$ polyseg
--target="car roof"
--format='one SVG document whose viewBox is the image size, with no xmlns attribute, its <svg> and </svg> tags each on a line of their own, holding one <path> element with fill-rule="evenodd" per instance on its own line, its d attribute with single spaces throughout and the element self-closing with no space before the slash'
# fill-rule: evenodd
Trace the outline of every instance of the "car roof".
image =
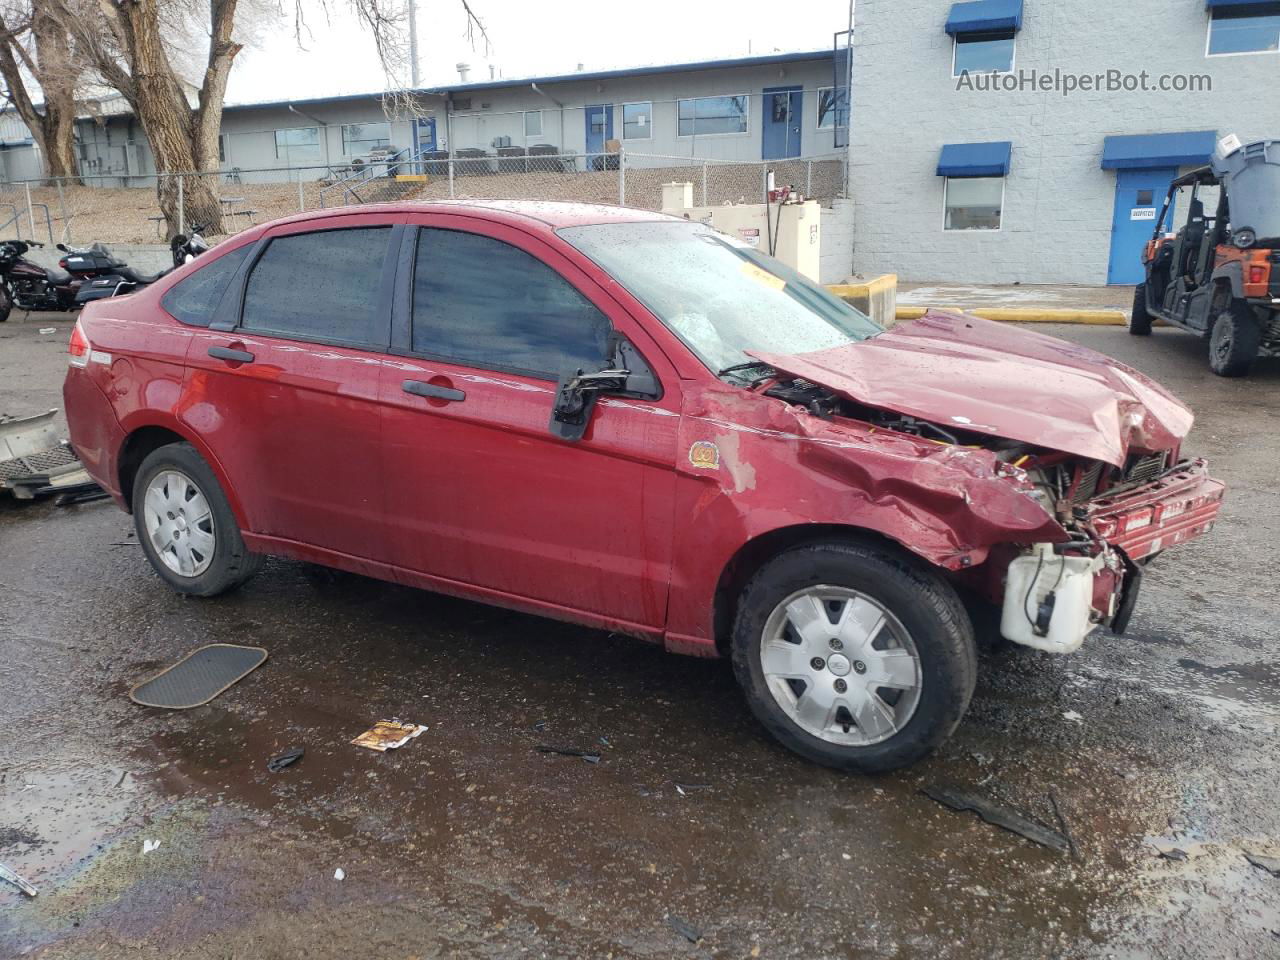
<svg viewBox="0 0 1280 960">
<path fill-rule="evenodd" d="M 301 222 L 335 216 L 380 213 L 405 213 L 429 211 L 439 213 L 473 216 L 515 224 L 537 223 L 553 230 L 568 226 L 655 221 L 677 221 L 681 219 L 666 214 L 609 204 L 562 201 L 503 199 L 405 201 L 324 208 L 276 220 L 260 226 L 259 230 L 280 223 Z"/>
</svg>

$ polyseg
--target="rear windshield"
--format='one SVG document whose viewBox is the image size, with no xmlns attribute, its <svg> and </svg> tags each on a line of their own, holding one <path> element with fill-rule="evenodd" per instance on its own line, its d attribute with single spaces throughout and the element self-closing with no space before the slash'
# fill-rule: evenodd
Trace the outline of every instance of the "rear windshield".
<svg viewBox="0 0 1280 960">
<path fill-rule="evenodd" d="M 751 361 L 747 351 L 792 355 L 836 347 L 864 340 L 883 331 L 873 320 L 784 264 L 748 245 L 716 232 L 706 225 L 689 222 L 655 221 L 560 228 L 559 235 L 603 268 L 662 321 L 714 372 Z"/>
</svg>

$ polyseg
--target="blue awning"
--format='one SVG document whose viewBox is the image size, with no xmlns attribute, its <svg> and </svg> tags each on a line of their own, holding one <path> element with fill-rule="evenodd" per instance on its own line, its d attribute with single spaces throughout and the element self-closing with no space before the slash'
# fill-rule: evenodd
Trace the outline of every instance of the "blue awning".
<svg viewBox="0 0 1280 960">
<path fill-rule="evenodd" d="M 1209 162 L 1217 144 L 1217 132 L 1212 130 L 1194 132 L 1113 136 L 1105 138 L 1102 162 L 1102 169 L 1133 169 L 1201 165 Z"/>
<path fill-rule="evenodd" d="M 937 169 L 937 176 L 954 177 L 992 177 L 1005 176 L 1009 172 L 1011 156 L 1011 141 L 982 143 L 948 144 L 943 146 Z"/>
<path fill-rule="evenodd" d="M 1011 30 L 1016 31 L 1021 28 L 1023 12 L 1023 0 L 972 0 L 953 4 L 945 28 L 947 33 L 953 35 L 965 33 Z"/>
<path fill-rule="evenodd" d="M 1206 4 L 1209 9 L 1216 9 L 1238 7 L 1259 7 L 1273 4 L 1276 0 L 1206 0 Z"/>
</svg>

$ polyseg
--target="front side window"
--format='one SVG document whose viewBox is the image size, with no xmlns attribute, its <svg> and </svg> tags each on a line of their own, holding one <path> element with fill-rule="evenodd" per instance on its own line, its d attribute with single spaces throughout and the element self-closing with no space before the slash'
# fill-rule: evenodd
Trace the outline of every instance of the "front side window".
<svg viewBox="0 0 1280 960">
<path fill-rule="evenodd" d="M 847 121 L 842 119 L 847 109 L 847 90 L 829 87 L 819 89 L 817 99 L 817 125 L 819 129 L 830 129 L 838 125 L 843 126 Z"/>
<path fill-rule="evenodd" d="M 553 269 L 521 249 L 491 237 L 441 229 L 422 229 L 419 234 L 413 286 L 412 351 L 475 367 L 508 370 L 553 380 L 579 369 L 594 371 L 606 366 L 610 320 Z"/>
<path fill-rule="evenodd" d="M 752 361 L 747 351 L 793 355 L 842 346 L 872 337 L 882 329 L 860 312 L 784 264 L 704 225 L 688 222 L 651 221 L 562 228 L 557 233 L 591 259 L 643 303 L 712 371 Z"/>
<path fill-rule="evenodd" d="M 346 156 L 364 155 L 376 150 L 386 150 L 390 148 L 390 123 L 385 121 L 380 122 L 348 124 L 342 126 L 343 152 Z"/>
<path fill-rule="evenodd" d="M 1011 31 L 998 31 L 961 34 L 955 36 L 953 75 L 959 77 L 966 73 L 1009 72 L 1013 70 L 1015 51 L 1015 33 Z"/>
<path fill-rule="evenodd" d="M 543 132 L 543 120 L 542 111 L 527 111 L 524 115 L 524 133 L 526 137 L 532 137 L 541 136 Z"/>
<path fill-rule="evenodd" d="M 249 243 L 214 259 L 198 269 L 170 289 L 162 299 L 162 305 L 169 314 L 184 323 L 201 326 L 208 326 L 218 305 L 230 282 L 243 262 L 253 244 Z"/>
<path fill-rule="evenodd" d="M 391 232 L 390 226 L 333 230 L 290 235 L 273 239 L 250 273 L 246 286 L 241 323 L 246 330 L 307 340 L 358 345 L 381 345 L 385 340 L 384 323 L 378 307 L 384 261 Z"/>
<path fill-rule="evenodd" d="M 721 96 L 678 100 L 678 137 L 746 133 L 748 128 L 748 98 L 744 96 Z"/>
<path fill-rule="evenodd" d="M 647 101 L 642 103 L 629 103 L 623 105 L 623 140 L 640 140 L 652 138 L 652 103 Z"/>
<path fill-rule="evenodd" d="M 1208 55 L 1275 52 L 1280 51 L 1280 2 L 1236 6 L 1216 7 L 1212 10 L 1208 46 Z"/>
<path fill-rule="evenodd" d="M 276 157 L 290 162 L 321 159 L 321 154 L 318 128 L 314 127 L 275 130 Z"/>
<path fill-rule="evenodd" d="M 1004 177 L 959 178 L 948 177 L 945 186 L 945 212 L 944 229 L 948 231 L 973 230 L 999 230 L 1001 225 L 1004 185 Z"/>
</svg>

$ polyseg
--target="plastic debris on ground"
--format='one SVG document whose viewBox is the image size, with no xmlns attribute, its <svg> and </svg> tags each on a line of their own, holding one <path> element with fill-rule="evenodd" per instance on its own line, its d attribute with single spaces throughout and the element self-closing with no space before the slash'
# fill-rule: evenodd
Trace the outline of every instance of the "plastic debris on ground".
<svg viewBox="0 0 1280 960">
<path fill-rule="evenodd" d="M 679 935 L 695 945 L 697 943 L 704 938 L 702 932 L 683 919 L 674 915 L 669 915 L 667 918 L 668 925 Z"/>
<path fill-rule="evenodd" d="M 375 724 L 373 728 L 363 733 L 351 741 L 352 744 L 379 752 L 400 748 L 427 730 L 426 726 L 394 720 L 382 720 Z"/>
<path fill-rule="evenodd" d="M 675 785 L 676 790 L 682 797 L 692 792 L 702 791 L 711 789 L 711 784 L 680 783 L 676 782 Z"/>
<path fill-rule="evenodd" d="M 346 876 L 345 871 L 341 868 L 337 868 L 334 873 L 334 879 L 340 881 L 345 880 Z"/>
<path fill-rule="evenodd" d="M 23 893 L 29 897 L 33 897 L 37 896 L 38 892 L 36 888 L 26 880 L 2 864 L 0 864 L 0 880 L 6 881 L 18 887 Z"/>
<path fill-rule="evenodd" d="M 600 754 L 578 748 L 568 748 L 540 745 L 536 749 L 541 753 L 580 758 L 589 763 L 598 764 L 602 758 Z"/>
<path fill-rule="evenodd" d="M 267 763 L 267 768 L 271 773 L 279 772 L 290 766 L 304 756 L 305 752 L 304 748 L 293 748 L 284 752 L 269 759 Z"/>
<path fill-rule="evenodd" d="M 1247 853 L 1244 856 L 1249 863 L 1258 868 L 1265 871 L 1275 877 L 1280 879 L 1280 858 L 1264 856 Z"/>
<path fill-rule="evenodd" d="M 1065 853 L 1069 852 L 1071 845 L 1066 836 L 1058 831 L 1037 822 L 995 801 L 959 790 L 927 787 L 920 791 L 932 799 L 958 812 L 970 811 L 975 813 L 985 822 L 1017 834 L 1040 845 Z"/>
<path fill-rule="evenodd" d="M 149 839 L 144 841 L 142 848 L 142 853 L 145 854 L 153 851 L 160 847 L 162 841 Z"/>
<path fill-rule="evenodd" d="M 39 328 L 39 333 L 42 335 L 47 335 L 56 333 L 57 331 L 56 327 L 47 327 L 43 328 Z"/>
<path fill-rule="evenodd" d="M 1063 718 L 1069 722 L 1080 723 L 1082 724 L 1084 720 L 1083 716 L 1079 713 L 1075 711 L 1067 711 L 1062 714 Z"/>
</svg>

